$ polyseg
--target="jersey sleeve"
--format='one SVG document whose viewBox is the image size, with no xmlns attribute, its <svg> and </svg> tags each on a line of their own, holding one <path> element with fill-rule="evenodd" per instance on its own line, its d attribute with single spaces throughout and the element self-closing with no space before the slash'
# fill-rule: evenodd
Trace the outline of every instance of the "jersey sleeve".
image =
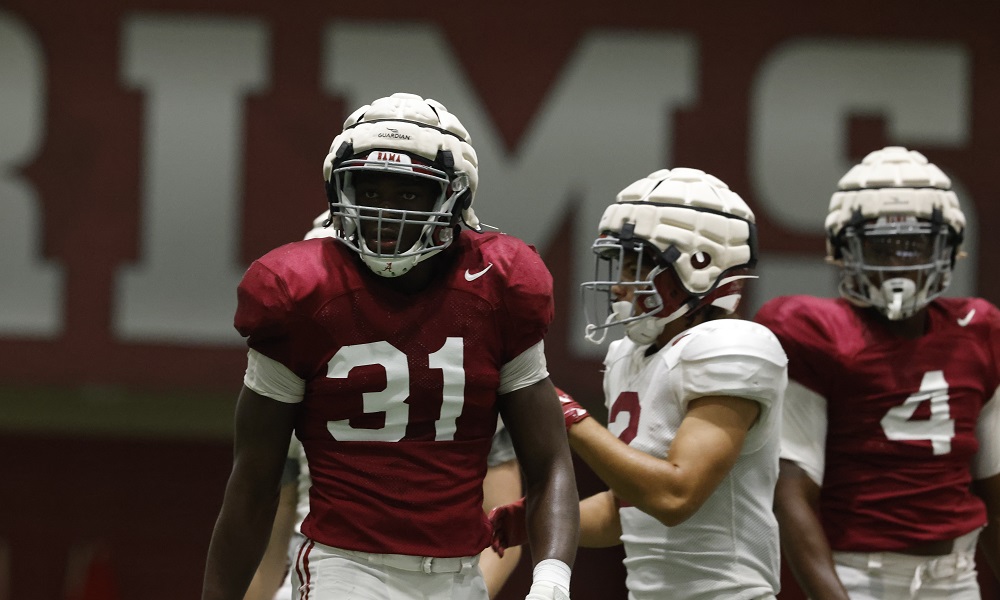
<svg viewBox="0 0 1000 600">
<path fill-rule="evenodd" d="M 504 342 L 504 351 L 503 362 L 508 362 L 542 341 L 554 316 L 552 277 L 541 258 L 533 248 L 517 240 L 507 266 L 506 288 L 504 294 L 505 316 L 501 332 Z"/>
<path fill-rule="evenodd" d="M 246 272 L 237 290 L 237 308 L 233 325 L 246 340 L 250 348 L 288 368 L 298 377 L 305 379 L 309 370 L 308 366 L 296 361 L 296 354 L 289 340 L 297 322 L 301 320 L 297 317 L 285 284 L 279 276 L 260 261 L 255 261 Z"/>
<path fill-rule="evenodd" d="M 304 396 L 305 382 L 302 378 L 297 377 L 292 371 L 279 362 L 269 358 L 251 348 L 248 352 L 248 364 L 244 377 L 244 385 L 249 389 L 261 395 L 286 403 L 293 404 L 301 402 Z"/>
<path fill-rule="evenodd" d="M 274 249 L 252 263 L 244 275 L 237 289 L 237 308 L 233 324 L 240 334 L 245 337 L 250 348 L 288 368 L 296 376 L 307 381 L 325 367 L 330 340 L 329 330 L 316 316 L 325 303 L 347 289 L 344 277 L 336 268 L 336 254 L 338 243 L 327 238 L 289 243 Z"/>
<path fill-rule="evenodd" d="M 1000 386 L 998 386 L 991 397 L 982 408 L 977 423 L 976 434 L 979 445 L 979 449 L 973 460 L 972 469 L 973 479 L 984 479 L 1000 473 L 1000 438 L 997 434 L 1000 429 Z M 983 311 L 986 315 L 989 329 L 989 344 L 992 350 L 993 363 L 996 370 L 1000 371 L 1000 313 L 994 305 L 984 302 L 985 306 Z"/>
<path fill-rule="evenodd" d="M 818 485 L 822 484 L 825 467 L 825 452 L 827 428 L 825 398 L 794 381 L 790 381 L 783 401 L 780 458 L 794 462 Z"/>
<path fill-rule="evenodd" d="M 270 254 L 253 263 L 244 275 L 237 290 L 236 316 L 233 323 L 251 349 L 281 364 L 301 379 L 308 379 L 320 366 L 320 361 L 325 341 L 325 331 L 309 315 L 313 309 L 302 304 L 302 297 L 318 296 L 311 279 L 292 269 L 281 271 L 271 268 L 272 263 L 282 267 L 280 254 L 269 262 Z M 297 294 L 291 293 L 292 286 L 296 286 Z M 309 273 L 308 267 L 300 270 Z"/>
<path fill-rule="evenodd" d="M 787 355 L 793 358 L 788 367 L 788 377 L 821 395 L 828 384 L 828 374 L 822 370 L 828 349 L 815 342 L 829 337 L 822 323 L 815 319 L 803 297 L 797 296 L 788 296 L 773 299 L 764 304 L 754 317 L 754 321 L 768 328 L 776 336 Z"/>
<path fill-rule="evenodd" d="M 787 358 L 779 342 L 767 328 L 751 322 L 732 320 L 720 320 L 698 332 L 681 350 L 676 370 L 679 376 L 676 380 L 681 387 L 679 397 L 685 411 L 694 399 L 710 396 L 728 396 L 748 399 L 758 403 L 762 412 L 744 440 L 743 453 L 755 452 L 772 435 L 777 434 L 778 419 L 774 411 L 779 411 L 787 383 Z"/>
<path fill-rule="evenodd" d="M 512 360 L 502 365 L 500 373 L 500 384 L 496 392 L 501 395 L 529 386 L 549 376 L 544 351 L 544 343 L 540 341 L 523 352 Z"/>
<path fill-rule="evenodd" d="M 976 430 L 979 447 L 972 466 L 972 474 L 974 479 L 985 479 L 1000 473 L 1000 438 L 997 434 L 1000 428 L 1000 390 L 997 390 L 989 401 L 985 404 L 980 413 Z"/>
</svg>

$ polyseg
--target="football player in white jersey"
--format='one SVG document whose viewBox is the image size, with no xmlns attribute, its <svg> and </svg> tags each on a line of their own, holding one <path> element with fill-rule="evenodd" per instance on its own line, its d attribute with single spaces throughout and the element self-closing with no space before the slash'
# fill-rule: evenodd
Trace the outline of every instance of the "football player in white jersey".
<svg viewBox="0 0 1000 600">
<path fill-rule="evenodd" d="M 630 600 L 771 599 L 779 592 L 779 539 L 771 502 L 777 478 L 781 405 L 787 380 L 787 359 L 779 342 L 766 327 L 734 317 L 743 286 L 757 260 L 754 216 L 743 200 L 719 179 L 696 169 L 659 170 L 625 188 L 603 214 L 593 248 L 597 256 L 598 278 L 582 286 L 603 314 L 588 313 L 587 339 L 600 342 L 613 325 L 624 325 L 626 337 L 611 344 L 605 360 L 604 388 L 610 423 L 606 429 L 567 396 L 562 397 L 571 447 L 611 489 L 581 501 L 580 544 L 594 548 L 623 543 Z M 492 513 L 497 536 L 504 538 L 506 524 L 521 523 L 503 508 Z M 520 541 L 494 538 L 498 545 Z"/>
</svg>

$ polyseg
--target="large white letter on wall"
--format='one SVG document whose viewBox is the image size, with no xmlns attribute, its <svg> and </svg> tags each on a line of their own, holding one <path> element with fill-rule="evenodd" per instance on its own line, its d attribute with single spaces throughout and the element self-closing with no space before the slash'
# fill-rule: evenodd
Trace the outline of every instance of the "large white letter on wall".
<svg viewBox="0 0 1000 600">
<path fill-rule="evenodd" d="M 597 32 L 583 38 L 512 155 L 506 152 L 502 139 L 437 28 L 419 25 L 337 23 L 328 29 L 325 47 L 323 84 L 330 93 L 344 96 L 349 111 L 390 91 L 407 91 L 439 100 L 460 118 L 470 133 L 480 161 L 480 187 L 474 204 L 482 221 L 543 248 L 572 209 L 576 232 L 572 250 L 577 260 L 572 286 L 593 275 L 593 260 L 590 248 L 601 213 L 623 187 L 655 170 L 670 165 L 673 111 L 693 104 L 696 86 L 696 44 L 689 35 Z M 577 293 L 572 293 L 573 306 L 558 308 L 572 314 L 570 337 L 579 353 L 601 354 L 605 351 L 584 341 Z M 378 77 L 372 76 L 371 65 L 378 65 Z M 406 57 L 400 57 L 399 48 L 407 48 Z"/>
<path fill-rule="evenodd" d="M 0 238 L 3 248 L 0 256 L 0 318 L 0 336 L 56 337 L 63 327 L 63 268 L 42 258 L 43 224 L 36 191 L 27 180 L 20 177 L 18 171 L 36 156 L 45 137 L 46 91 L 44 56 L 36 36 L 17 17 L 0 9 L 0 138 Z"/>
<path fill-rule="evenodd" d="M 240 232 L 244 98 L 268 83 L 269 38 L 264 24 L 248 19 L 168 18 L 141 15 L 127 19 L 123 27 L 122 78 L 128 85 L 145 93 L 142 188 L 141 251 L 138 263 L 122 268 L 118 280 L 115 334 L 129 340 L 217 343 L 240 343 L 240 338 L 231 325 L 235 306 L 235 291 L 244 269 L 237 257 Z"/>
</svg>

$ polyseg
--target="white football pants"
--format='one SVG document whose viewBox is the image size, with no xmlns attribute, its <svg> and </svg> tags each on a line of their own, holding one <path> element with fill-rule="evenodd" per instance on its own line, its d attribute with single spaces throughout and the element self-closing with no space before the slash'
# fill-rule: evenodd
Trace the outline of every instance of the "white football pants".
<svg viewBox="0 0 1000 600">
<path fill-rule="evenodd" d="M 306 539 L 292 568 L 292 599 L 297 600 L 488 600 L 488 594 L 484 579 L 478 565 L 479 557 L 437 558 L 392 554 L 374 554 L 334 548 Z"/>
<path fill-rule="evenodd" d="M 930 557 L 888 552 L 873 553 L 853 552 L 833 552 L 837 573 L 852 600 L 981 600 L 975 562 L 976 545 L 979 533 L 978 529 L 955 540 L 953 552 L 947 555 Z"/>
</svg>

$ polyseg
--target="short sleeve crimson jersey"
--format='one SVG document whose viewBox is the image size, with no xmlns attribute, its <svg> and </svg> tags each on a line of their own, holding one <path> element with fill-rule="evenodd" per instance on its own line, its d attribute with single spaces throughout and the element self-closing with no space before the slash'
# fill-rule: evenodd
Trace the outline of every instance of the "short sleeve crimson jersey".
<svg viewBox="0 0 1000 600">
<path fill-rule="evenodd" d="M 832 549 L 843 551 L 894 551 L 927 541 L 953 539 L 986 523 L 983 501 L 970 492 L 970 463 L 979 447 L 975 431 L 980 412 L 1000 384 L 997 360 L 1000 314 L 988 301 L 970 298 L 941 298 L 929 304 L 927 333 L 918 339 L 905 339 L 892 334 L 875 311 L 856 307 L 844 300 L 794 296 L 773 299 L 761 308 L 755 319 L 776 333 L 789 356 L 789 377 L 826 399 L 827 432 L 820 509 L 821 520 Z"/>
<path fill-rule="evenodd" d="M 303 533 L 324 544 L 358 551 L 434 556 L 472 556 L 489 545 L 490 529 L 482 509 L 482 482 L 499 412 L 496 404 L 500 367 L 542 340 L 553 315 L 550 274 L 533 248 L 508 235 L 463 233 L 437 259 L 440 268 L 432 285 L 414 294 L 398 293 L 386 280 L 369 272 L 348 247 L 331 237 L 297 242 L 275 249 L 251 265 L 239 287 L 235 326 L 253 349 L 283 364 L 305 381 L 304 397 L 295 432 L 304 446 L 313 483 L 310 492 L 311 511 L 302 527 Z"/>
</svg>

